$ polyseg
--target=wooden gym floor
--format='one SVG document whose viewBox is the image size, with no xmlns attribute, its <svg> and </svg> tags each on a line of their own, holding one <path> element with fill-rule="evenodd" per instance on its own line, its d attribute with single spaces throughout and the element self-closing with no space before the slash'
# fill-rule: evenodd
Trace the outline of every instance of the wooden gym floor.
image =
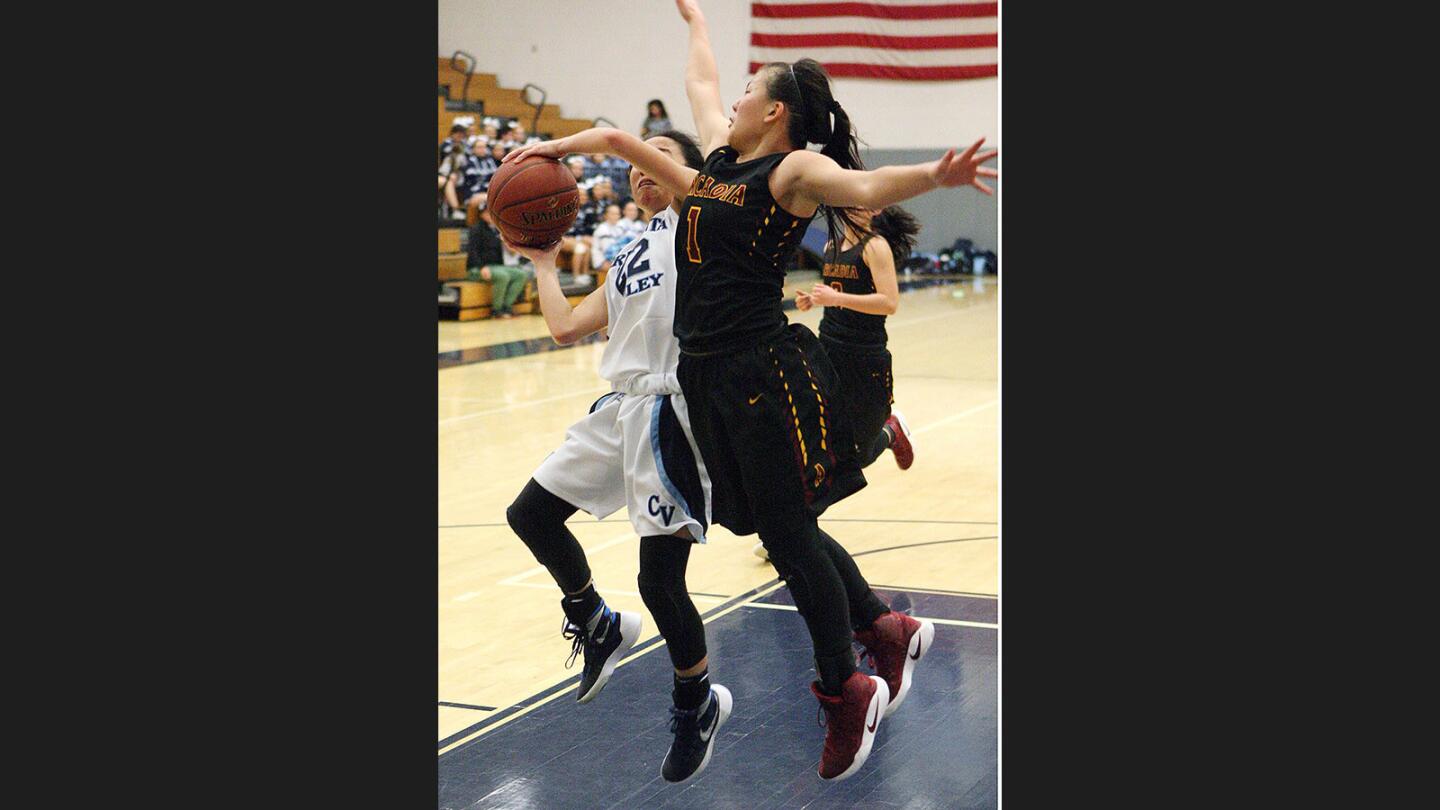
<svg viewBox="0 0 1440 810">
<path fill-rule="evenodd" d="M 773 569 L 750 552 L 756 536 L 736 537 L 717 525 L 692 553 L 687 582 L 707 625 L 712 681 L 730 686 L 737 705 L 705 774 L 682 789 L 663 783 L 658 772 L 668 743 L 669 659 L 636 589 L 638 541 L 623 510 L 600 522 L 580 511 L 568 524 L 586 550 L 598 590 L 613 608 L 640 612 L 645 621 L 642 638 L 598 699 L 582 707 L 573 702 L 579 667 L 564 668 L 570 645 L 560 635 L 559 590 L 505 523 L 504 511 L 537 466 L 607 387 L 596 373 L 603 341 L 555 348 L 539 315 L 496 321 L 439 323 L 439 764 L 442 807 L 524 807 L 795 806 L 994 807 L 997 799 L 998 499 L 998 281 L 992 276 L 902 285 L 900 310 L 888 322 L 896 404 L 912 430 L 916 460 L 910 471 L 899 471 L 888 451 L 866 470 L 868 487 L 827 511 L 820 524 L 852 553 L 872 586 L 897 608 L 937 620 L 936 647 L 918 667 L 912 698 L 881 727 L 872 758 L 856 776 L 841 783 L 824 783 L 814 772 L 825 732 L 816 726 L 808 634 Z M 817 330 L 821 311 L 791 311 L 788 316 Z M 786 290 L 811 283 L 794 273 Z"/>
</svg>

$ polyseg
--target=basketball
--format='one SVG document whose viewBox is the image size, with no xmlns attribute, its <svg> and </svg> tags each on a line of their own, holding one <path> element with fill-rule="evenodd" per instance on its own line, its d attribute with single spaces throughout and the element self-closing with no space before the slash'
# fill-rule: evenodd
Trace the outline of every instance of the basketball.
<svg viewBox="0 0 1440 810">
<path fill-rule="evenodd" d="M 556 159 L 533 155 L 501 165 L 491 178 L 489 187 L 487 205 L 502 236 L 511 244 L 541 248 L 553 245 L 570 229 L 578 214 L 578 189 L 572 173 Z"/>
</svg>

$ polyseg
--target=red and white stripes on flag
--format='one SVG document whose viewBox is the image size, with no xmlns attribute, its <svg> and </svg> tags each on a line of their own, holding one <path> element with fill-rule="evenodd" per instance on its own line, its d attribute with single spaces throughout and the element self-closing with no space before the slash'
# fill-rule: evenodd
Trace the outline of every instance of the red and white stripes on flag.
<svg viewBox="0 0 1440 810">
<path fill-rule="evenodd" d="M 751 4 L 750 72 L 769 62 L 792 62 L 808 57 L 820 62 L 831 76 L 913 80 L 946 80 L 998 76 L 998 2 L 955 2 L 951 0 L 869 0 L 865 2 L 816 2 L 812 0 L 767 0 Z"/>
</svg>

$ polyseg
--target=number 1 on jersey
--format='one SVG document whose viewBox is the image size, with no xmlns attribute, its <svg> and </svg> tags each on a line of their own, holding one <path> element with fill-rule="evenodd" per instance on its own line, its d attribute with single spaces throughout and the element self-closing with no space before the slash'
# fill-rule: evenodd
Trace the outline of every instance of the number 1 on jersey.
<svg viewBox="0 0 1440 810">
<path fill-rule="evenodd" d="M 699 206 L 691 206 L 687 213 L 687 254 L 690 262 L 699 264 L 702 260 L 698 246 L 698 220 L 701 210 Z"/>
</svg>

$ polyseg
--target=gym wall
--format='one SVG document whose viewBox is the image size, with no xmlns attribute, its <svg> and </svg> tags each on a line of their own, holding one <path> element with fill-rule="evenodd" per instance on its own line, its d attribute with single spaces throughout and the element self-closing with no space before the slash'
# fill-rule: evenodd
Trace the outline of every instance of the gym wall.
<svg viewBox="0 0 1440 810">
<path fill-rule="evenodd" d="M 677 129 L 696 131 L 683 87 L 688 31 L 672 0 L 439 0 L 438 56 L 463 50 L 477 57 L 477 71 L 497 74 L 501 86 L 518 88 L 529 82 L 544 88 L 566 117 L 608 119 L 624 130 L 638 133 L 650 98 L 663 100 Z M 950 146 L 962 147 L 984 135 L 988 146 L 1000 147 L 998 79 L 935 82 L 903 82 L 868 79 L 835 79 L 835 95 L 849 113 L 866 148 L 865 161 L 869 167 L 934 159 Z M 941 190 L 904 204 L 923 222 L 919 249 L 936 250 L 963 236 L 988 249 L 997 248 L 998 218 L 996 199 L 971 191 Z M 740 96 L 749 77 L 749 0 L 701 0 L 720 73 L 721 97 L 727 107 Z"/>
</svg>

